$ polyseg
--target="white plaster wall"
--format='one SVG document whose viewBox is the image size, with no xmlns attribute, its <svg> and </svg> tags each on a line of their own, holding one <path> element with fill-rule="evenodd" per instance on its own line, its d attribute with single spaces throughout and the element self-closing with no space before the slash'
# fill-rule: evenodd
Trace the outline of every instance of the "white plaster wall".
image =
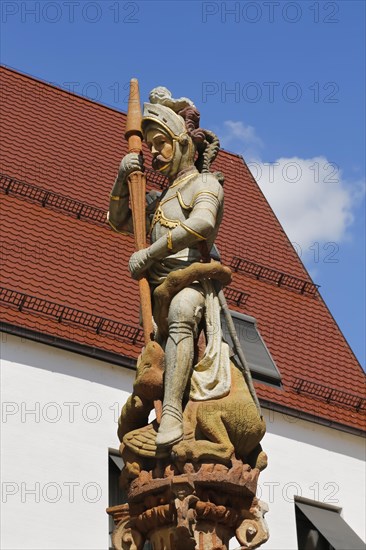
<svg viewBox="0 0 366 550">
<path fill-rule="evenodd" d="M 118 410 L 131 391 L 134 375 L 133 371 L 39 343 L 2 333 L 1 348 L 1 389 L 2 407 L 1 430 L 1 476 L 2 488 L 1 521 L 1 549 L 6 550 L 104 550 L 108 548 L 108 517 L 105 510 L 108 505 L 108 447 L 118 448 L 117 428 Z M 36 415 L 26 411 L 31 409 L 36 410 Z M 26 492 L 33 489 L 35 494 Z"/>
<path fill-rule="evenodd" d="M 270 550 L 297 550 L 297 542 L 294 503 L 294 496 L 301 496 L 342 508 L 342 517 L 358 535 L 361 539 L 365 540 L 366 501 L 365 496 L 365 442 L 363 438 L 355 436 L 297 418 L 267 410 L 263 410 L 267 425 L 267 432 L 261 444 L 269 457 L 269 467 L 261 473 L 259 490 L 261 498 L 269 504 L 269 512 L 266 516 L 270 531 L 270 540 L 261 547 Z"/>
<path fill-rule="evenodd" d="M 2 407 L 1 430 L 1 478 L 2 486 L 1 549 L 9 550 L 106 550 L 108 546 L 108 519 L 104 509 L 108 506 L 108 447 L 118 448 L 116 432 L 119 409 L 131 391 L 134 375 L 133 371 L 18 337 L 2 334 L 1 347 L 1 388 Z M 266 517 L 272 538 L 262 547 L 268 550 L 296 550 L 297 544 L 293 496 L 298 495 L 342 507 L 344 520 L 364 539 L 365 489 L 364 441 L 360 438 L 296 418 L 264 410 L 268 431 L 262 445 L 269 456 L 269 467 L 260 475 L 260 497 L 269 504 L 270 510 Z"/>
</svg>

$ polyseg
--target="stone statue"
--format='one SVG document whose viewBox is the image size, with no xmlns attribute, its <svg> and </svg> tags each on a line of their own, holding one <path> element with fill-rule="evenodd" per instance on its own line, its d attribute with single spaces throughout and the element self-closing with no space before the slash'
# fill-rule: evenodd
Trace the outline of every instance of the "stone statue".
<svg viewBox="0 0 366 550">
<path fill-rule="evenodd" d="M 218 152 L 218 140 L 210 134 L 212 141 L 206 151 L 203 164 L 207 171 L 200 173 L 194 163 L 197 142 L 205 140 L 205 132 L 198 128 L 199 115 L 192 103 L 184 99 L 173 101 L 165 88 L 157 88 L 151 94 L 151 104 L 145 104 L 142 122 L 145 140 L 153 155 L 152 167 L 169 178 L 170 186 L 157 206 L 150 225 L 151 246 L 134 254 L 129 261 L 131 275 L 135 278 L 148 269 L 150 286 L 154 289 L 173 271 L 181 269 L 201 260 L 203 243 L 210 250 L 218 231 L 223 212 L 223 189 L 217 178 L 208 172 L 209 165 Z M 194 350 L 194 339 L 205 308 L 205 297 L 208 291 L 201 282 L 194 282 L 176 294 L 171 302 L 168 315 L 168 336 L 165 346 L 165 387 L 162 417 L 156 443 L 160 446 L 170 446 L 183 438 L 182 412 L 182 399 L 193 364 Z M 226 395 L 230 386 L 229 358 L 227 351 L 216 362 L 207 369 L 205 387 L 196 387 L 196 397 L 206 399 Z M 141 169 L 141 157 L 133 153 L 123 159 L 117 180 L 112 191 L 112 197 L 123 196 L 128 176 L 134 168 Z M 128 205 L 112 200 L 110 205 L 109 220 L 116 227 L 124 226 L 128 217 Z"/>
<path fill-rule="evenodd" d="M 265 432 L 265 427 L 247 368 L 244 375 L 231 359 L 229 346 L 222 337 L 220 314 L 226 303 L 221 288 L 231 280 L 230 269 L 210 260 L 210 255 L 223 215 L 223 176 L 209 170 L 219 150 L 219 141 L 215 134 L 199 127 L 200 115 L 192 101 L 186 98 L 174 99 L 166 88 L 157 87 L 150 94 L 150 103 L 145 103 L 141 126 L 144 139 L 152 154 L 152 168 L 167 177 L 170 186 L 160 195 L 151 191 L 147 196 L 146 218 L 151 244 L 130 256 L 129 268 L 133 278 L 147 277 L 151 290 L 154 324 L 154 338 L 145 347 L 139 359 L 133 393 L 122 410 L 118 433 L 125 465 L 121 480 L 128 490 L 129 506 L 112 511 L 119 526 L 114 537 L 115 548 L 141 548 L 147 536 L 159 548 L 158 538 L 149 535 L 152 525 L 166 545 L 160 548 L 196 548 L 196 541 L 205 539 L 205 543 L 197 548 L 227 548 L 228 541 L 234 533 L 245 548 L 256 548 L 269 537 L 263 515 L 265 511 L 254 495 L 259 471 L 266 467 L 267 459 L 259 443 Z M 130 153 L 123 158 L 111 193 L 108 220 L 113 229 L 118 232 L 133 231 L 132 215 L 129 205 L 129 179 L 133 173 L 144 171 L 142 154 Z M 220 527 L 215 534 L 216 546 L 211 545 L 201 521 L 217 522 L 221 514 Z M 208 496 L 209 479 L 214 491 L 221 487 L 225 495 L 214 499 Z M 238 512 L 234 512 L 229 505 L 230 499 L 237 499 Z M 155 407 L 156 419 L 149 423 L 149 414 Z M 237 496 L 238 487 L 246 497 Z"/>
</svg>

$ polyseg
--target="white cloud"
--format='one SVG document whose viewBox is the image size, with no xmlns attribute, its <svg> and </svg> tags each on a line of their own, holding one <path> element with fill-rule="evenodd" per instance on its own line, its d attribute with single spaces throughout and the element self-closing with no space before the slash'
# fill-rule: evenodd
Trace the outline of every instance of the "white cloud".
<svg viewBox="0 0 366 550">
<path fill-rule="evenodd" d="M 224 122 L 225 129 L 220 136 L 221 145 L 226 149 L 232 148 L 233 142 L 240 142 L 241 147 L 246 158 L 257 157 L 257 150 L 262 147 L 263 143 L 261 139 L 256 134 L 254 127 L 249 125 L 247 126 L 241 121 L 233 121 L 229 120 Z"/>
<path fill-rule="evenodd" d="M 267 163 L 262 160 L 252 160 L 259 157 L 258 151 L 251 155 L 243 153 L 247 163 L 261 189 L 278 218 L 289 238 L 299 253 L 306 251 L 315 242 L 333 242 L 338 243 L 348 237 L 347 230 L 354 220 L 353 210 L 355 206 L 364 195 L 364 182 L 351 182 L 345 180 L 339 167 L 323 156 L 306 159 L 298 157 L 280 158 L 272 163 Z M 229 140 L 236 142 L 236 146 L 261 145 L 261 140 L 256 136 L 255 129 L 240 122 L 226 121 L 224 127 L 231 132 Z"/>
<path fill-rule="evenodd" d="M 347 228 L 353 223 L 353 215 L 352 210 L 355 205 L 356 198 L 360 196 L 360 185 L 346 183 L 338 166 L 328 161 L 325 157 L 320 156 L 309 159 L 304 159 L 297 157 L 279 159 L 273 163 L 264 163 L 259 161 L 248 163 L 250 168 L 260 187 L 284 228 L 291 241 L 297 243 L 303 248 L 307 248 L 316 241 L 333 241 L 338 242 L 346 237 Z"/>
</svg>

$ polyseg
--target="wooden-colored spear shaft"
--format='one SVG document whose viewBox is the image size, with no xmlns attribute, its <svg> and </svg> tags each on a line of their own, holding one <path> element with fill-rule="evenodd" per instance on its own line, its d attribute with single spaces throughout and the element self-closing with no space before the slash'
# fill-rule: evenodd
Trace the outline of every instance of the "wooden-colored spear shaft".
<svg viewBox="0 0 366 550">
<path fill-rule="evenodd" d="M 140 250 L 146 247 L 146 181 L 143 173 L 141 171 L 134 172 L 129 176 L 128 181 L 136 250 Z M 125 137 L 128 142 L 128 148 L 129 152 L 142 154 L 142 134 L 141 125 L 142 115 L 140 101 L 139 87 L 137 79 L 131 79 L 130 84 L 130 92 L 129 97 Z M 145 345 L 152 339 L 153 330 L 151 297 L 149 284 L 145 275 L 139 279 L 140 302 Z"/>
</svg>

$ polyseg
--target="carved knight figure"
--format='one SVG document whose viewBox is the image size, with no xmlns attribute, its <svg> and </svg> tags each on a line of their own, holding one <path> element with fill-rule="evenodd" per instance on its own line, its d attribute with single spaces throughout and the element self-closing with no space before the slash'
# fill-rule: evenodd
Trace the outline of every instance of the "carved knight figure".
<svg viewBox="0 0 366 550">
<path fill-rule="evenodd" d="M 174 99 L 165 87 L 153 89 L 134 128 L 141 126 L 143 137 L 152 154 L 152 168 L 167 177 L 169 185 L 161 194 L 152 191 L 146 195 L 147 230 L 150 235 L 150 245 L 135 252 L 128 261 L 132 277 L 139 280 L 140 296 L 151 296 L 154 332 L 150 323 L 147 330 L 146 318 L 151 321 L 150 300 L 148 310 L 142 306 L 145 346 L 137 362 L 137 372 L 132 394 L 123 407 L 119 421 L 120 450 L 124 463 L 120 481 L 127 491 L 128 503 L 107 509 L 117 525 L 112 537 L 115 550 L 142 550 L 146 539 L 157 549 L 173 550 L 202 549 L 228 550 L 230 540 L 234 535 L 244 548 L 256 548 L 268 539 L 268 529 L 264 518 L 267 508 L 256 496 L 258 475 L 268 464 L 260 442 L 266 430 L 245 358 L 241 349 L 222 289 L 231 279 L 231 270 L 209 256 L 223 216 L 223 176 L 209 170 L 219 150 L 219 141 L 215 134 L 199 127 L 200 115 L 192 101 L 186 98 Z M 131 206 L 136 212 L 134 186 L 144 169 L 142 155 L 130 153 L 123 158 L 111 193 L 108 221 L 116 232 L 132 232 L 135 219 L 136 248 L 145 246 L 138 236 L 144 233 L 130 208 L 129 195 L 131 191 Z M 223 312 L 237 357 L 235 362 L 222 335 L 221 320 Z M 155 406 L 156 418 L 150 421 L 148 416 Z M 142 191 L 137 200 L 141 209 Z"/>
<path fill-rule="evenodd" d="M 134 253 L 130 259 L 129 268 L 134 279 L 147 270 L 154 304 L 154 290 L 173 271 L 186 267 L 207 257 L 216 237 L 223 214 L 223 188 L 217 176 L 208 171 L 219 149 L 219 141 L 213 133 L 199 128 L 199 113 L 191 101 L 185 98 L 173 100 L 169 91 L 161 87 L 153 90 L 150 95 L 150 102 L 144 105 L 142 124 L 145 141 L 153 156 L 152 167 L 169 178 L 169 188 L 148 207 L 148 212 L 155 210 L 150 222 L 151 245 L 145 249 Z M 183 438 L 182 411 L 182 398 L 192 371 L 194 355 L 194 339 L 205 311 L 209 337 L 204 357 L 193 371 L 191 383 L 191 397 L 200 400 L 218 398 L 228 393 L 230 385 L 230 376 L 228 346 L 221 341 L 219 307 L 213 286 L 207 281 L 203 282 L 197 281 L 182 289 L 171 301 L 168 316 L 168 336 L 164 344 L 165 358 L 164 401 L 161 421 L 156 442 L 159 447 L 171 446 Z M 127 178 L 133 171 L 142 169 L 142 158 L 134 153 L 130 153 L 122 160 L 119 172 L 112 190 L 109 213 L 109 222 L 115 230 L 122 231 L 131 227 L 131 213 L 128 206 Z M 161 339 L 158 326 L 157 340 Z M 195 157 L 198 149 L 199 155 L 195 164 Z"/>
</svg>

